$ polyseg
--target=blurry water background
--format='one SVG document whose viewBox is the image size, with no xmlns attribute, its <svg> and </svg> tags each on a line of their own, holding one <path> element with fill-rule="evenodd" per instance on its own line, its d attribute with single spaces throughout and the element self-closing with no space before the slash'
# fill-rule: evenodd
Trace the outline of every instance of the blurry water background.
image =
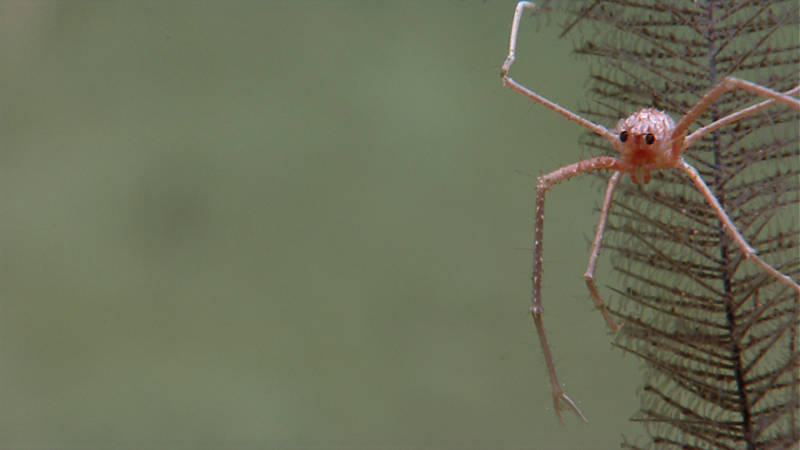
<svg viewBox="0 0 800 450">
<path fill-rule="evenodd" d="M 557 186 L 548 198 L 545 243 L 545 320 L 563 383 L 591 421 L 588 425 L 567 414 L 567 425 L 558 425 L 535 329 L 529 315 L 534 176 L 589 155 L 577 144 L 582 129 L 500 85 L 499 70 L 504 59 L 515 1 L 95 1 L 0 1 L 0 397 L 0 448 L 220 447 L 233 448 L 514 447 L 608 449 L 642 432 L 627 420 L 638 408 L 639 365 L 616 350 L 581 281 L 604 187 L 591 176 Z M 568 108 L 579 109 L 590 68 L 571 54 L 572 42 L 557 39 L 559 17 L 525 19 L 514 77 Z M 613 281 L 608 260 L 601 258 L 599 284 Z"/>
</svg>

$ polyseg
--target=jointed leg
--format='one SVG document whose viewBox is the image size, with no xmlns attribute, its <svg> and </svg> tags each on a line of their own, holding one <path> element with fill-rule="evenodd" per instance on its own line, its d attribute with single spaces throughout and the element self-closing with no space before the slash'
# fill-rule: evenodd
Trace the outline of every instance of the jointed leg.
<svg viewBox="0 0 800 450">
<path fill-rule="evenodd" d="M 747 242 L 739 232 L 734 224 L 724 211 L 716 198 L 696 170 L 682 159 L 681 159 L 678 167 L 688 175 L 713 209 L 723 224 L 726 230 L 743 252 L 745 255 L 746 259 L 751 259 L 769 274 L 777 279 L 782 283 L 792 288 L 800 294 L 800 286 L 789 277 L 781 273 L 771 266 L 758 256 L 756 251 Z"/>
<path fill-rule="evenodd" d="M 686 148 L 694 141 L 700 138 L 706 134 L 730 123 L 737 121 L 754 114 L 773 105 L 779 101 L 775 99 L 770 99 L 740 110 L 736 112 L 717 120 L 706 126 L 698 129 L 685 138 L 684 144 Z M 800 91 L 800 85 L 782 94 L 786 95 L 797 95 Z"/>
<path fill-rule="evenodd" d="M 605 303 L 597 290 L 594 281 L 594 274 L 598 256 L 601 248 L 604 233 L 614 192 L 618 183 L 622 176 L 622 172 L 616 171 L 609 180 L 598 223 L 589 261 L 584 275 L 584 279 L 597 308 L 601 311 L 606 322 L 611 331 L 615 333 L 622 327 L 614 321 L 607 309 Z"/>
<path fill-rule="evenodd" d="M 537 94 L 514 80 L 508 75 L 511 67 L 515 59 L 516 45 L 521 18 L 525 9 L 535 9 L 536 7 L 534 3 L 527 1 L 521 1 L 517 4 L 514 16 L 510 37 L 509 52 L 501 70 L 501 75 L 503 84 L 572 121 L 577 123 L 593 131 L 597 134 L 605 137 L 613 142 L 616 138 L 611 132 L 601 125 L 596 124 Z"/>
<path fill-rule="evenodd" d="M 786 94 L 778 92 L 751 82 L 731 77 L 727 77 L 711 89 L 693 108 L 689 110 L 679 122 L 673 132 L 673 136 L 677 137 L 682 136 L 687 130 L 690 124 L 694 122 L 712 103 L 724 93 L 735 88 L 739 88 L 755 94 L 770 98 L 778 102 L 784 103 L 796 109 L 800 109 L 800 100 Z"/>
<path fill-rule="evenodd" d="M 617 161 L 611 157 L 596 157 L 591 159 L 571 164 L 539 177 L 537 183 L 534 238 L 533 281 L 532 303 L 530 309 L 539 337 L 549 375 L 555 411 L 559 419 L 563 423 L 561 412 L 562 403 L 566 405 L 583 420 L 589 422 L 575 404 L 564 392 L 558 379 L 551 351 L 547 339 L 542 320 L 541 286 L 543 258 L 542 249 L 544 218 L 544 207 L 546 191 L 555 184 L 580 174 L 601 169 L 613 169 Z"/>
<path fill-rule="evenodd" d="M 566 394 L 563 390 L 557 376 L 552 354 L 547 340 L 546 333 L 543 326 L 541 314 L 533 314 L 533 317 L 541 345 L 550 379 L 551 389 L 555 411 L 559 420 L 563 425 L 564 421 L 561 412 L 561 403 L 567 406 L 585 422 L 588 423 L 588 419 L 583 414 L 577 406 Z"/>
</svg>

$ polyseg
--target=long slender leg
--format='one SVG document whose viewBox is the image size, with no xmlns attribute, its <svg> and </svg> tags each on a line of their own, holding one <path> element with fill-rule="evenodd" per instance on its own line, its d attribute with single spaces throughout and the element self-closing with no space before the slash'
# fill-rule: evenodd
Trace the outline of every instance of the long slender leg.
<svg viewBox="0 0 800 450">
<path fill-rule="evenodd" d="M 547 339 L 542 320 L 541 288 L 543 259 L 542 249 L 544 218 L 545 194 L 553 185 L 577 175 L 595 170 L 606 169 L 614 169 L 617 163 L 613 157 L 596 157 L 588 160 L 578 162 L 558 169 L 552 172 L 539 177 L 537 183 L 535 216 L 532 302 L 530 309 L 538 334 L 549 376 L 555 412 L 563 424 L 563 418 L 561 412 L 562 403 L 568 407 L 584 421 L 589 422 L 575 404 L 564 392 L 558 379 L 551 351 Z"/>
<path fill-rule="evenodd" d="M 520 22 L 525 9 L 535 9 L 536 7 L 534 3 L 527 1 L 520 1 L 516 7 L 511 30 L 508 56 L 502 66 L 501 73 L 503 84 L 570 120 L 583 126 L 608 139 L 613 143 L 616 138 L 610 131 L 601 125 L 596 124 L 537 94 L 514 80 L 508 75 L 511 67 L 515 59 L 516 47 Z"/>
<path fill-rule="evenodd" d="M 789 277 L 783 274 L 771 266 L 758 256 L 756 250 L 751 247 L 740 233 L 732 221 L 727 215 L 709 188 L 700 176 L 696 169 L 687 163 L 681 158 L 678 167 L 688 175 L 713 209 L 723 224 L 726 230 L 740 248 L 745 255 L 745 259 L 751 259 L 765 271 L 776 279 L 800 293 L 800 286 Z"/>
<path fill-rule="evenodd" d="M 614 321 L 607 309 L 605 304 L 596 287 L 594 281 L 594 274 L 600 250 L 612 200 L 617 185 L 623 173 L 618 171 L 612 175 L 608 183 L 606 192 L 600 215 L 600 219 L 598 223 L 589 261 L 584 275 L 584 279 L 597 308 L 600 310 L 609 328 L 615 333 L 622 327 Z"/>
<path fill-rule="evenodd" d="M 690 124 L 694 122 L 712 103 L 724 93 L 735 88 L 739 88 L 755 94 L 770 98 L 788 105 L 796 109 L 800 109 L 800 100 L 793 97 L 747 81 L 731 77 L 727 77 L 705 94 L 697 104 L 684 115 L 678 123 L 672 135 L 676 137 L 681 136 L 686 132 Z"/>
<path fill-rule="evenodd" d="M 706 134 L 728 124 L 742 119 L 758 112 L 777 103 L 777 99 L 770 99 L 740 110 L 736 112 L 717 120 L 706 126 L 698 129 L 685 138 L 684 145 L 686 148 L 694 141 L 700 138 Z M 796 87 L 783 93 L 785 95 L 795 95 L 800 93 L 800 86 Z"/>
</svg>

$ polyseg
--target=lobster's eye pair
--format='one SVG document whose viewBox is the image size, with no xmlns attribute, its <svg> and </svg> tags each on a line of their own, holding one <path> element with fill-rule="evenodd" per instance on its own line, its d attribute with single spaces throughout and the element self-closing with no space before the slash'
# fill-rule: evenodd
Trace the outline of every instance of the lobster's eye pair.
<svg viewBox="0 0 800 450">
<path fill-rule="evenodd" d="M 649 145 L 653 144 L 655 141 L 655 137 L 652 133 L 648 133 L 645 137 L 645 142 Z M 619 134 L 619 138 L 621 142 L 626 142 L 629 136 L 629 134 L 627 131 L 623 131 Z"/>
</svg>

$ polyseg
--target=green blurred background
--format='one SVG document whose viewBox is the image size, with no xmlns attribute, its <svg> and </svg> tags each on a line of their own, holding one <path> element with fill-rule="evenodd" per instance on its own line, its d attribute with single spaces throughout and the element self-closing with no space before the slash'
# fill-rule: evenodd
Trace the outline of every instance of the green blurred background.
<svg viewBox="0 0 800 450">
<path fill-rule="evenodd" d="M 247 448 L 411 447 L 615 448 L 643 432 L 628 420 L 638 407 L 639 363 L 613 349 L 600 314 L 594 310 L 582 280 L 603 187 L 592 176 L 558 186 L 549 197 L 545 243 L 545 318 L 563 383 L 591 421 L 587 426 L 569 414 L 563 427 L 555 417 L 538 341 L 529 315 L 532 208 L 536 175 L 589 155 L 576 143 L 583 130 L 500 85 L 499 68 L 505 57 L 514 1 L 61 1 L 0 1 L 1 102 L 0 203 L 0 448 L 218 447 Z M 514 77 L 569 108 L 579 108 L 590 68 L 571 54 L 572 42 L 557 39 L 559 18 L 525 20 Z M 601 257 L 600 285 L 616 280 Z"/>
</svg>

